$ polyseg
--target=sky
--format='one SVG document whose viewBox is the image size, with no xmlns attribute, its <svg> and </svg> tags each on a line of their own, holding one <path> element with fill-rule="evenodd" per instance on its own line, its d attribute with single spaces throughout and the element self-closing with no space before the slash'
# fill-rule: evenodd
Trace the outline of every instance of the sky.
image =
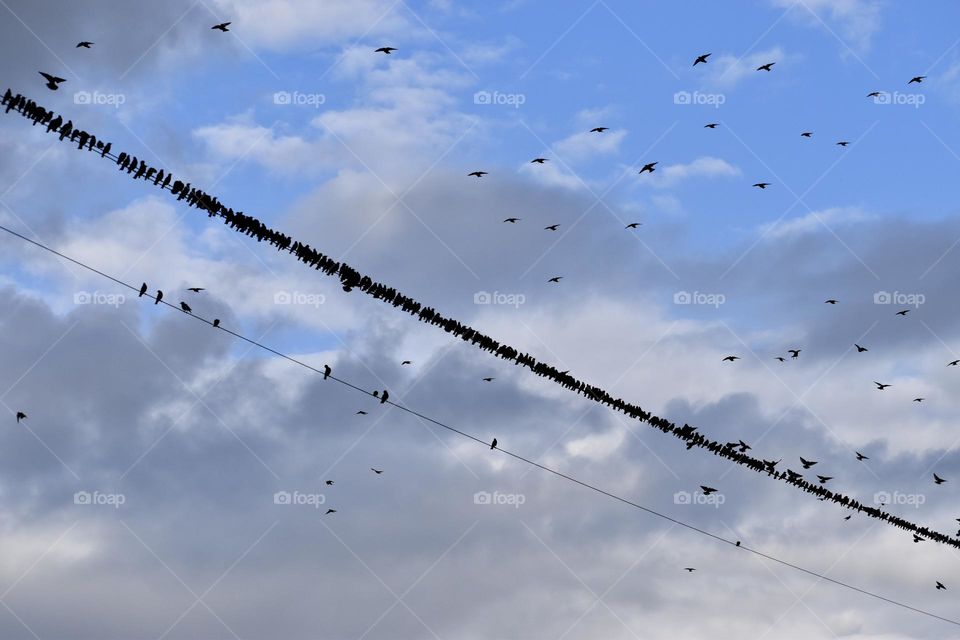
<svg viewBox="0 0 960 640">
<path fill-rule="evenodd" d="M 463 323 L 678 423 L 688 422 L 720 440 L 746 440 L 758 455 L 798 470 L 801 455 L 839 491 L 945 533 L 957 526 L 958 444 L 960 330 L 955 282 L 960 260 L 955 174 L 960 168 L 960 5 L 941 0 L 920 4 L 885 0 L 621 1 L 207 0 L 60 2 L 0 0 L 3 83 L 125 150 Z M 13 639 L 196 638 L 462 639 L 960 638 L 957 627 L 766 561 L 537 470 L 198 323 L 5 233 L 0 237 L 0 502 L 0 636 Z M 404 406 L 669 516 L 845 583 L 948 618 L 959 619 L 960 553 L 824 502 L 680 443 L 356 292 L 200 214 L 16 117 L 0 118 L 0 224 L 127 282 L 145 283 L 207 318 L 367 389 L 385 389 Z M 65 78 L 58 92 L 47 90 L 38 70 Z"/>
</svg>

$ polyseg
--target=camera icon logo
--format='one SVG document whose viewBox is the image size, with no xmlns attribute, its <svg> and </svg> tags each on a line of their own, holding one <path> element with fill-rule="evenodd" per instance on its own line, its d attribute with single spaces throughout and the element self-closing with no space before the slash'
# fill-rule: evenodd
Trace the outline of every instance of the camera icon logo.
<svg viewBox="0 0 960 640">
<path fill-rule="evenodd" d="M 283 91 L 273 93 L 273 100 L 274 104 L 279 105 L 287 105 L 291 104 L 292 100 L 292 95 L 289 93 L 291 92 Z"/>
<path fill-rule="evenodd" d="M 674 94 L 673 99 L 674 103 L 680 105 L 686 105 L 691 104 L 692 96 L 690 92 L 686 91 L 679 91 Z"/>
<path fill-rule="evenodd" d="M 81 91 L 74 93 L 73 100 L 75 104 L 80 105 L 89 105 L 92 101 L 92 97 L 90 92 L 84 91 Z"/>
<path fill-rule="evenodd" d="M 488 505 L 492 503 L 492 496 L 489 492 L 481 491 L 474 494 L 474 503 L 478 505 Z"/>
<path fill-rule="evenodd" d="M 692 496 L 689 492 L 685 491 L 679 491 L 674 494 L 674 503 L 678 505 L 687 505 L 691 504 L 692 500 Z"/>
<path fill-rule="evenodd" d="M 488 105 L 492 103 L 492 94 L 488 91 L 479 91 L 474 94 L 473 99 L 475 104 L 480 105 Z"/>
<path fill-rule="evenodd" d="M 692 301 L 692 297 L 690 293 L 686 291 L 679 291 L 674 294 L 673 298 L 674 304 L 685 305 L 689 305 Z"/>
<path fill-rule="evenodd" d="M 483 305 L 491 304 L 492 300 L 492 297 L 490 293 L 485 291 L 481 291 L 474 294 L 473 298 L 474 304 Z"/>
<path fill-rule="evenodd" d="M 891 494 L 885 491 L 881 491 L 874 494 L 874 503 L 878 505 L 884 504 L 882 505 L 890 504 L 891 500 Z"/>
<path fill-rule="evenodd" d="M 274 303 L 280 305 L 289 305 L 292 301 L 292 297 L 290 293 L 285 291 L 279 291 L 274 294 Z"/>
<path fill-rule="evenodd" d="M 874 304 L 891 304 L 892 300 L 892 296 L 889 292 L 883 291 L 879 291 L 874 294 Z"/>
<path fill-rule="evenodd" d="M 87 505 L 91 504 L 91 494 L 86 491 L 79 491 L 73 494 L 73 500 L 74 504 L 81 505 Z"/>
<path fill-rule="evenodd" d="M 281 505 L 287 505 L 291 504 L 291 494 L 286 491 L 278 491 L 273 496 L 273 500 L 274 504 Z"/>
</svg>

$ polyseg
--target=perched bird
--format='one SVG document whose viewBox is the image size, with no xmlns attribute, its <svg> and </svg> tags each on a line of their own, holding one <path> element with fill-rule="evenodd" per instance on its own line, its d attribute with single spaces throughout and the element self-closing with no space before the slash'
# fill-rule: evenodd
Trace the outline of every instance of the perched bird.
<svg viewBox="0 0 960 640">
<path fill-rule="evenodd" d="M 756 71 L 765 71 L 769 72 L 772 71 L 772 67 L 777 63 L 775 62 L 771 62 L 760 66 L 756 68 Z"/>
<path fill-rule="evenodd" d="M 928 77 L 924 75 L 922 76 L 916 76 L 912 78 L 911 79 L 908 83 L 909 84 L 918 83 L 916 84 L 920 84 Z"/>
<path fill-rule="evenodd" d="M 858 461 L 869 460 L 870 458 L 857 451 L 855 451 L 856 456 Z"/>
<path fill-rule="evenodd" d="M 868 349 L 859 345 L 855 343 L 854 345 L 856 348 L 858 353 L 860 353 L 868 351 Z"/>
<path fill-rule="evenodd" d="M 371 468 L 371 472 L 372 470 L 375 474 L 379 475 L 383 473 L 383 470 L 379 470 L 375 468 Z"/>
<path fill-rule="evenodd" d="M 912 310 L 908 309 L 903 310 L 899 311 L 894 315 L 898 315 L 906 317 L 906 315 Z"/>
<path fill-rule="evenodd" d="M 509 217 L 511 218 L 504 219 L 503 222 L 506 223 L 515 223 L 520 220 L 521 220 L 521 218 L 513 217 Z"/>
<path fill-rule="evenodd" d="M 493 377 L 486 377 L 481 379 L 486 382 L 491 382 L 495 380 L 495 378 Z"/>
<path fill-rule="evenodd" d="M 41 76 L 42 76 L 47 80 L 46 87 L 51 90 L 58 90 L 59 86 L 59 83 L 65 82 L 66 80 L 62 78 L 48 74 L 44 72 L 39 72 Z"/>
<path fill-rule="evenodd" d="M 560 281 L 563 277 L 561 276 L 557 276 L 549 279 L 548 282 L 553 283 L 559 283 Z"/>
<path fill-rule="evenodd" d="M 220 30 L 223 32 L 229 32 L 229 26 L 233 23 L 229 22 L 224 22 L 211 27 L 212 30 Z"/>
<path fill-rule="evenodd" d="M 379 52 L 388 55 L 392 54 L 392 52 L 397 50 L 396 48 L 387 46 L 385 47 L 381 47 L 375 50 L 375 52 Z"/>
<path fill-rule="evenodd" d="M 595 133 L 602 133 L 609 129 L 608 127 L 596 127 L 592 129 L 591 128 L 590 132 Z"/>
<path fill-rule="evenodd" d="M 558 230 L 559 224 L 554 224 L 544 228 L 544 230 L 549 230 L 554 231 Z"/>
<path fill-rule="evenodd" d="M 824 484 L 833 478 L 829 476 L 819 475 L 817 475 L 817 477 L 820 482 L 820 484 Z"/>
<path fill-rule="evenodd" d="M 695 66 L 702 63 L 706 64 L 708 62 L 707 58 L 708 58 L 713 54 L 709 53 L 705 53 L 707 54 L 702 54 L 697 57 L 692 65 Z"/>
<path fill-rule="evenodd" d="M 685 567 L 684 570 L 691 573 L 695 571 L 697 569 L 690 567 Z"/>
<path fill-rule="evenodd" d="M 740 547 L 741 545 L 741 541 L 737 540 L 735 544 L 736 547 Z"/>
<path fill-rule="evenodd" d="M 189 313 L 193 312 L 190 306 L 186 303 L 182 301 L 181 300 L 180 305 L 181 309 L 185 312 Z"/>
<path fill-rule="evenodd" d="M 799 458 L 804 469 L 809 469 L 813 466 L 817 464 L 817 461 L 810 461 L 806 460 L 801 457 Z"/>
<path fill-rule="evenodd" d="M 792 354 L 791 358 L 795 359 L 799 357 L 799 353 L 801 352 L 801 349 L 788 349 L 787 351 Z"/>
<path fill-rule="evenodd" d="M 762 189 L 766 189 L 772 183 L 763 182 L 759 182 L 752 185 L 754 187 Z"/>
<path fill-rule="evenodd" d="M 933 476 L 935 484 L 939 485 L 945 483 L 946 481 L 945 479 L 941 478 L 935 473 L 934 472 Z"/>
<path fill-rule="evenodd" d="M 846 147 L 851 143 L 848 141 L 839 141 L 835 144 L 838 146 Z"/>
<path fill-rule="evenodd" d="M 801 137 L 811 138 L 813 134 L 813 132 L 803 132 L 799 135 L 801 135 Z"/>
<path fill-rule="evenodd" d="M 496 448 L 498 443 L 497 438 L 493 438 L 490 448 L 492 450 Z"/>
<path fill-rule="evenodd" d="M 728 361 L 733 362 L 741 358 L 733 355 L 729 355 L 722 359 L 722 361 Z"/>
<path fill-rule="evenodd" d="M 146 293 L 147 289 L 147 283 L 142 283 L 141 287 L 139 290 L 138 297 L 141 297 Z"/>
<path fill-rule="evenodd" d="M 380 404 L 382 404 L 386 403 L 389 397 L 389 393 L 385 388 L 380 398 Z"/>
<path fill-rule="evenodd" d="M 893 386 L 890 384 L 885 384 L 874 381 L 874 384 L 877 385 L 877 389 L 882 391 L 883 390 L 888 387 Z"/>
<path fill-rule="evenodd" d="M 75 48 L 83 48 L 90 49 L 91 47 L 94 43 L 92 42 L 86 41 L 82 41 L 77 44 Z"/>
<path fill-rule="evenodd" d="M 637 228 L 637 227 L 642 225 L 643 224 L 638 222 L 634 222 L 627 225 L 626 225 L 625 229 L 632 229 Z"/>
<path fill-rule="evenodd" d="M 718 123 L 709 123 L 705 125 L 704 124 L 704 128 L 714 129 L 720 124 Z"/>
<path fill-rule="evenodd" d="M 337 510 L 331 508 L 327 510 L 325 515 L 327 515 L 332 514 L 337 512 Z"/>
<path fill-rule="evenodd" d="M 655 171 L 655 167 L 659 162 L 654 162 L 652 163 L 645 164 L 639 172 L 639 174 L 643 174 L 645 172 L 653 173 Z"/>
<path fill-rule="evenodd" d="M 199 287 L 191 287 L 186 290 L 196 293 L 198 293 L 206 289 Z"/>
<path fill-rule="evenodd" d="M 702 485 L 700 485 L 701 491 L 702 489 L 703 494 L 708 496 L 717 491 L 717 489 L 710 487 Z"/>
<path fill-rule="evenodd" d="M 405 360 L 401 362 L 401 366 L 405 365 L 409 365 L 413 362 L 409 360 Z"/>
<path fill-rule="evenodd" d="M 549 160 L 545 158 L 536 158 L 532 160 L 531 159 L 531 163 L 543 164 Z"/>
<path fill-rule="evenodd" d="M 468 176 L 477 177 L 477 178 L 481 178 L 486 175 L 488 175 L 488 172 L 482 171 L 476 171 L 469 173 Z"/>
<path fill-rule="evenodd" d="M 330 375 L 332 372 L 332 368 L 328 365 L 325 364 L 324 367 L 323 378 L 324 380 L 328 379 Z"/>
<path fill-rule="evenodd" d="M 160 303 L 163 297 L 163 292 L 159 289 L 155 298 L 155 305 Z"/>
<path fill-rule="evenodd" d="M 24 412 L 20 411 L 16 411 L 16 420 L 18 424 L 19 424 L 22 420 L 27 418 L 27 416 Z"/>
<path fill-rule="evenodd" d="M 939 590 L 946 590 L 947 588 L 941 582 L 937 581 L 936 582 L 936 589 Z"/>
<path fill-rule="evenodd" d="M 213 328 L 219 328 L 220 324 L 220 319 L 215 318 L 212 323 Z"/>
</svg>

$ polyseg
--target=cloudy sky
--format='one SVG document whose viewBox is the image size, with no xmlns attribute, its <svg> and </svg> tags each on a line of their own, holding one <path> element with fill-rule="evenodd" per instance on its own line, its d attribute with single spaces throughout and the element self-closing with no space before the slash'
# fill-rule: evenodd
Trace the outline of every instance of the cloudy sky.
<svg viewBox="0 0 960 640">
<path fill-rule="evenodd" d="M 960 237 L 955 178 L 960 167 L 960 7 L 946 0 L 912 3 L 876 0 L 596 1 L 308 0 L 0 1 L 3 82 L 114 144 L 445 313 L 671 420 L 688 422 L 720 440 L 745 439 L 759 455 L 799 470 L 798 457 L 817 460 L 831 487 L 943 532 L 954 532 L 960 477 L 960 367 L 959 299 Z M 735 549 L 544 473 L 209 328 L 4 233 L 0 239 L 0 469 L 0 637 L 15 639 L 189 638 L 392 639 L 960 638 L 958 627 L 822 581 Z M 248 239 L 13 116 L 0 119 L 0 224 L 131 283 L 145 282 L 230 328 L 371 390 L 387 388 L 402 405 L 725 538 L 946 618 L 960 619 L 960 553 L 847 512 L 665 436 L 480 351 Z M 57 93 L 46 90 L 38 70 L 67 79 Z M 698 486 L 719 489 L 708 501 Z"/>
</svg>

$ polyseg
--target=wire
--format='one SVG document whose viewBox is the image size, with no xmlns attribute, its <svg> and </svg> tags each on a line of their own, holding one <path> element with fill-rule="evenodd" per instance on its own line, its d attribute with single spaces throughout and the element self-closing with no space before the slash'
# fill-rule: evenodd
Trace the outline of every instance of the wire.
<svg viewBox="0 0 960 640">
<path fill-rule="evenodd" d="M 937 620 L 960 626 L 960 621 L 950 619 L 833 578 L 731 540 L 638 503 L 518 454 L 497 446 L 496 450 L 514 459 L 530 465 L 555 476 L 704 536 L 830 583 Z M 382 400 L 369 391 L 346 380 L 325 372 L 311 365 L 217 324 L 216 328 L 248 343 L 321 375 L 328 379 L 368 396 Z M 139 288 L 104 272 L 4 226 L 0 225 L 1 230 L 126 288 L 139 293 Z M 487 447 L 491 443 L 389 399 L 384 403 Z M 194 319 L 214 327 L 213 322 L 190 312 L 186 312 L 165 300 L 159 302 Z M 149 294 L 144 295 L 156 301 L 156 297 Z"/>
</svg>

